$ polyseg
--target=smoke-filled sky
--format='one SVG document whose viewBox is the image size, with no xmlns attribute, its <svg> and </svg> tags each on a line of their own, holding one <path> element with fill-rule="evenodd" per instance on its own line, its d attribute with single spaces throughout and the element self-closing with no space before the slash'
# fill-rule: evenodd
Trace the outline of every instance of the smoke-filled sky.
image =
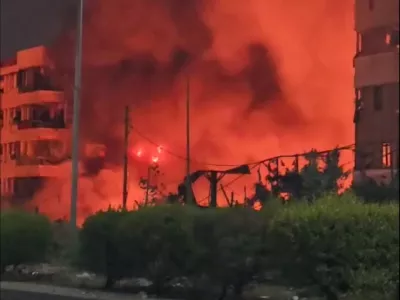
<svg viewBox="0 0 400 300">
<path fill-rule="evenodd" d="M 23 49 L 44 44 L 49 44 L 54 40 L 61 30 L 63 22 L 63 15 L 71 6 L 75 0 L 0 0 L 0 22 L 1 26 L 0 37 L 0 53 L 1 59 L 6 59 L 13 56 L 17 50 Z"/>
<path fill-rule="evenodd" d="M 308 0 L 306 5 L 298 0 L 216 0 L 117 0 L 87 0 L 84 26 L 83 137 L 108 145 L 109 149 L 118 146 L 116 139 L 120 138 L 124 105 L 130 105 L 134 111 L 135 124 L 156 140 L 165 140 L 174 147 L 182 146 L 184 134 L 184 104 L 186 76 L 190 75 L 193 118 L 193 147 L 198 149 L 201 161 L 212 154 L 222 163 L 229 161 L 245 161 L 259 156 L 252 147 L 256 144 L 261 153 L 301 150 L 310 147 L 327 147 L 352 141 L 352 59 L 354 52 L 352 10 L 352 1 Z M 56 64 L 63 74 L 72 74 L 74 44 L 73 31 L 59 39 L 53 52 Z M 237 142 L 245 143 L 246 147 L 238 147 Z"/>
<path fill-rule="evenodd" d="M 132 121 L 144 134 L 172 151 L 183 155 L 185 143 L 185 109 L 186 78 L 190 76 L 192 109 L 192 155 L 194 160 L 225 164 L 240 164 L 284 153 L 295 153 L 314 148 L 324 149 L 353 142 L 353 79 L 352 58 L 354 54 L 353 2 L 348 0 L 217 0 L 87 0 L 85 13 L 82 112 L 82 138 L 86 141 L 102 143 L 107 146 L 107 161 L 114 166 L 119 164 L 122 156 L 123 112 L 125 104 L 132 107 Z M 58 38 L 52 49 L 54 64 L 61 73 L 67 90 L 71 86 L 73 70 L 74 32 L 73 27 Z M 46 26 L 57 19 L 57 24 L 74 24 L 70 11 L 64 9 L 63 17 L 53 16 L 60 11 L 59 1 L 49 0 L 55 12 L 36 7 L 42 14 L 38 19 L 48 22 Z M 171 181 L 183 178 L 184 162 L 165 154 L 164 168 Z M 11 50 L 26 31 L 26 26 L 21 25 L 18 39 L 9 37 Z M 131 142 L 133 147 L 142 147 L 143 140 L 133 132 Z M 52 40 L 56 26 L 40 38 Z M 16 3 L 22 0 L 5 0 L 5 3 Z"/>
</svg>

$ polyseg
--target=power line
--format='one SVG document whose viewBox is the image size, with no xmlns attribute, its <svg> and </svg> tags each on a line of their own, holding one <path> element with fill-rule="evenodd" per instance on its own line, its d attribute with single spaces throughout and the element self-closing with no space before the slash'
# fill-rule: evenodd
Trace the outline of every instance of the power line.
<svg viewBox="0 0 400 300">
<path fill-rule="evenodd" d="M 221 164 L 199 161 L 191 159 L 191 162 L 207 166 L 222 167 L 235 167 L 243 165 L 257 165 L 261 163 L 275 159 L 284 158 L 292 158 L 296 156 L 302 156 L 311 152 L 309 151 L 301 153 L 288 155 L 283 155 L 267 158 L 261 160 L 236 164 Z M 132 128 L 136 133 L 139 136 L 148 142 L 158 147 L 161 144 L 156 142 L 144 134 L 135 127 L 132 126 Z M 322 154 L 330 152 L 334 150 L 342 150 L 354 148 L 355 144 L 354 143 L 334 148 L 327 150 L 319 151 L 315 152 L 318 154 Z M 179 159 L 187 161 L 185 160 L 188 159 L 184 156 L 176 153 L 163 147 L 163 151 L 168 154 Z"/>
<path fill-rule="evenodd" d="M 267 162 L 274 161 L 285 158 L 294 158 L 298 157 L 305 156 L 314 150 L 288 155 L 281 155 L 267 158 L 257 161 L 248 163 L 236 164 L 217 164 L 192 160 L 190 161 L 200 164 L 209 166 L 226 167 L 235 167 L 243 165 L 251 166 L 250 170 L 252 170 L 261 164 L 265 164 Z M 342 146 L 338 146 L 327 150 L 319 151 L 314 151 L 314 155 L 322 155 L 327 154 L 333 151 L 352 150 L 354 153 L 356 145 L 357 144 L 354 143 Z M 145 135 L 135 127 L 131 128 L 141 137 L 150 143 L 156 146 L 159 146 L 159 143 L 154 142 L 153 140 Z M 241 178 L 246 174 L 241 174 L 227 183 L 221 186 L 217 191 L 220 192 L 224 188 L 228 187 Z M 164 148 L 164 152 L 165 152 L 175 157 L 186 161 L 187 158 L 174 152 Z M 360 145 L 362 146 L 371 145 L 382 144 L 382 141 L 378 142 L 374 142 Z M 208 196 L 199 201 L 199 205 L 200 204 L 207 200 Z M 356 163 L 354 158 L 353 160 L 346 163 L 342 166 L 352 163 Z M 397 151 L 395 148 L 391 153 Z"/>
<path fill-rule="evenodd" d="M 248 175 L 246 174 L 241 174 L 236 177 L 230 181 L 225 184 L 221 185 L 219 189 L 218 188 L 218 192 L 222 191 L 222 189 L 226 189 L 234 183 L 245 175 Z M 275 157 L 268 159 L 265 160 L 257 164 L 253 165 L 250 169 L 250 171 L 251 171 L 257 167 L 262 163 L 264 163 L 268 161 L 272 161 L 281 158 L 285 158 L 290 156 L 278 156 L 280 157 Z M 327 153 L 339 149 L 337 148 L 333 148 L 333 149 L 325 151 L 316 152 L 317 155 L 319 155 Z M 352 163 L 355 164 L 355 160 L 353 157 L 353 159 L 344 163 L 339 166 L 343 167 L 348 165 Z M 398 148 L 394 148 L 396 149 L 392 149 L 389 153 L 386 153 L 390 156 L 398 151 Z M 199 202 L 199 204 L 201 204 L 208 200 L 209 196 L 202 198 Z M 352 148 L 348 148 L 342 147 L 342 150 L 353 150 Z M 301 154 L 298 154 L 291 156 L 292 158 L 296 156 L 301 156 Z M 378 155 L 374 155 L 372 157 L 374 158 Z M 355 144 L 352 145 L 355 146 Z M 305 153 L 306 154 L 310 152 Z"/>
</svg>

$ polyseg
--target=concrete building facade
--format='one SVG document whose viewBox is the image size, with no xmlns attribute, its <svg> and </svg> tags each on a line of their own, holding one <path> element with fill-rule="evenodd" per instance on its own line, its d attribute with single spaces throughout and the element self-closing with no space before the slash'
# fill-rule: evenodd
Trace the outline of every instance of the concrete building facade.
<svg viewBox="0 0 400 300">
<path fill-rule="evenodd" d="M 62 91 L 58 89 L 52 84 L 49 73 L 45 47 L 36 47 L 18 52 L 15 58 L 11 61 L 2 63 L 0 70 L 0 181 L 2 206 L 5 202 L 15 204 L 31 199 L 33 194 L 40 188 L 45 178 L 58 176 L 60 170 L 58 165 L 69 157 L 69 131 L 65 122 L 66 107 Z"/>
<path fill-rule="evenodd" d="M 354 179 L 357 181 L 367 177 L 383 182 L 389 182 L 397 172 L 399 164 L 399 11 L 399 0 L 355 0 L 355 28 L 357 35 L 357 52 L 354 59 L 355 76 L 354 80 L 355 94 L 355 113 L 354 117 L 356 150 Z"/>
</svg>

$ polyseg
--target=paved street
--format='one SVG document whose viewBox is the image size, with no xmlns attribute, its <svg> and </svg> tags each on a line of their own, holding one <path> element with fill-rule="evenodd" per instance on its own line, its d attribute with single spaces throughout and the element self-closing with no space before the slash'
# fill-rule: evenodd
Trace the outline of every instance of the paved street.
<svg viewBox="0 0 400 300">
<path fill-rule="evenodd" d="M 30 283 L 4 282 L 0 282 L 0 299 L 3 300 L 82 300 L 86 299 L 111 300 L 140 300 L 144 298 L 140 296 L 114 294 L 97 291 L 86 291 L 78 289 L 51 286 L 47 285 L 42 285 Z"/>
</svg>

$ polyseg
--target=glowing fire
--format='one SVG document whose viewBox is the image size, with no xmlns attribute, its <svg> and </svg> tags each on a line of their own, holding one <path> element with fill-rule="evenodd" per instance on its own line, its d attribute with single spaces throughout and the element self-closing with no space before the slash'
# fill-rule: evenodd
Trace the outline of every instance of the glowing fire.
<svg viewBox="0 0 400 300">
<path fill-rule="evenodd" d="M 140 149 L 136 151 L 136 156 L 140 158 L 141 157 L 143 156 L 143 151 L 144 150 Z"/>
<path fill-rule="evenodd" d="M 135 157 L 147 162 L 161 156 L 168 186 L 174 192 L 185 171 L 185 129 L 186 112 L 184 106 L 187 74 L 190 74 L 191 124 L 191 141 L 192 169 L 223 168 L 198 162 L 221 164 L 240 164 L 280 154 L 302 152 L 311 148 L 324 149 L 351 143 L 353 139 L 353 76 L 352 61 L 355 46 L 352 15 L 353 3 L 347 0 L 308 0 L 306 6 L 299 0 L 275 1 L 258 0 L 236 1 L 229 0 L 211 1 L 178 1 L 118 0 L 120 6 L 109 0 L 87 0 L 87 21 L 84 27 L 84 63 L 82 112 L 85 116 L 82 129 L 82 138 L 94 140 L 107 146 L 108 154 L 108 167 L 86 185 L 81 185 L 81 216 L 111 204 L 120 205 L 121 160 L 123 149 L 123 112 L 126 105 L 133 105 L 132 116 L 133 124 L 156 142 L 167 141 L 169 151 L 179 155 L 171 156 L 161 147 L 143 147 L 132 150 Z M 63 76 L 65 87 L 69 87 L 73 81 L 73 30 L 62 37 L 51 53 L 55 66 Z M 230 189 L 241 198 L 245 183 L 250 190 L 254 177 L 240 179 Z M 136 187 L 140 173 L 133 165 L 130 171 L 130 195 L 141 191 Z M 194 189 L 199 198 L 208 194 L 207 185 L 199 185 Z M 145 142 L 139 135 L 131 133 L 132 144 Z M 64 197 L 58 205 L 68 211 L 69 199 Z M 51 214 L 55 208 L 47 201 L 44 210 Z M 45 189 L 38 199 L 54 189 L 54 185 Z M 71 98 L 71 89 L 66 88 L 66 99 Z"/>
</svg>

